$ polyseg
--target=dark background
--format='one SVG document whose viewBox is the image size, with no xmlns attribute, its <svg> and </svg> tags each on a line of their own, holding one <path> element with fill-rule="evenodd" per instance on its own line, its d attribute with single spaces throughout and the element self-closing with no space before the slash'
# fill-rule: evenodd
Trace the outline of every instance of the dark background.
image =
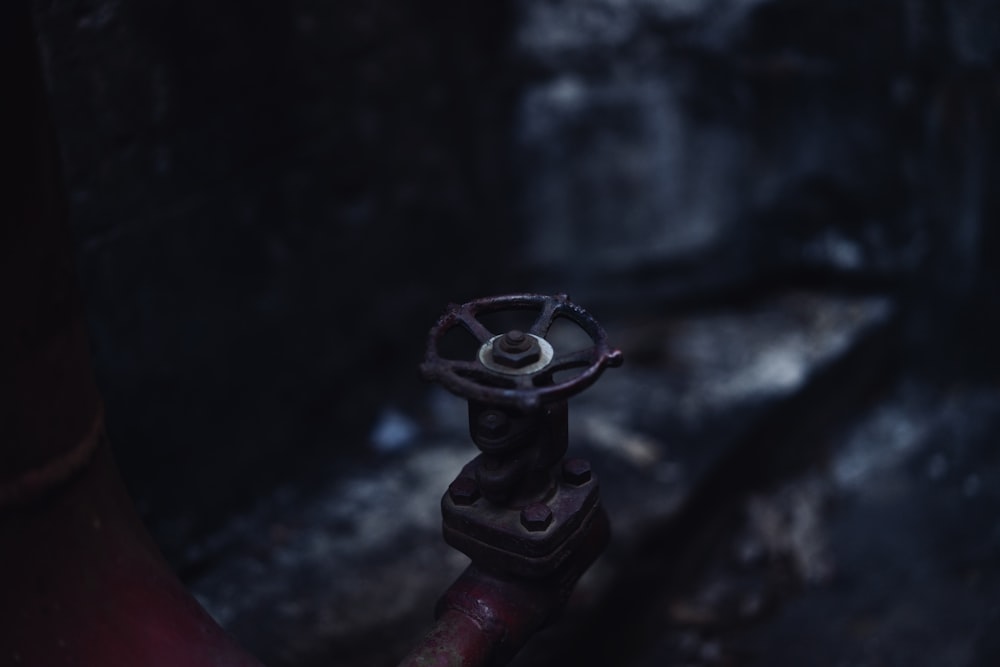
<svg viewBox="0 0 1000 667">
<path fill-rule="evenodd" d="M 566 291 L 606 321 L 642 322 L 666 314 L 736 303 L 791 287 L 833 294 L 886 296 L 898 309 L 899 326 L 891 346 L 901 365 L 945 382 L 996 380 L 998 227 L 1000 6 L 988 0 L 817 0 L 406 2 L 35 0 L 36 20 L 63 157 L 95 361 L 116 454 L 147 522 L 172 562 L 184 566 L 183 550 L 282 485 L 321 486 L 328 471 L 379 460 L 370 437 L 390 406 L 420 422 L 425 390 L 416 374 L 427 329 L 448 302 L 513 291 Z"/>
</svg>

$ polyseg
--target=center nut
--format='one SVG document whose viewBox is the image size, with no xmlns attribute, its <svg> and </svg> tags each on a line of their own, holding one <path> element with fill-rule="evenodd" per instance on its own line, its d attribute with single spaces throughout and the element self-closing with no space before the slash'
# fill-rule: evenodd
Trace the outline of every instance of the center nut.
<svg viewBox="0 0 1000 667">
<path fill-rule="evenodd" d="M 500 364 L 512 368 L 522 368 L 539 360 L 541 353 L 539 345 L 533 338 L 519 330 L 512 330 L 495 339 L 492 346 L 493 360 Z"/>
<path fill-rule="evenodd" d="M 526 374 L 535 372 L 547 366 L 553 356 L 553 350 L 550 344 L 541 337 L 515 329 L 492 338 L 482 345 L 479 354 L 480 362 L 489 369 L 508 374 Z"/>
</svg>

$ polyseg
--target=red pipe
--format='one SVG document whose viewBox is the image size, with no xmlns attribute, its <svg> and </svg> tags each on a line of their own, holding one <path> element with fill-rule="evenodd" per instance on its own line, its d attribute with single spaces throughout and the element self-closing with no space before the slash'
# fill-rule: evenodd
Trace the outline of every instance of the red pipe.
<svg viewBox="0 0 1000 667">
<path fill-rule="evenodd" d="M 505 663 L 553 615 L 562 607 L 563 597 L 558 587 L 548 583 L 504 578 L 481 570 L 474 565 L 468 568 L 447 591 L 438 604 L 436 624 L 399 667 L 479 667 Z"/>
<path fill-rule="evenodd" d="M 439 601 L 436 609 L 437 623 L 398 667 L 490 667 L 507 663 L 537 631 L 553 620 L 563 609 L 577 581 L 604 549 L 610 537 L 610 526 L 605 512 L 601 509 L 577 551 L 558 572 L 543 578 L 515 577 L 482 569 L 473 564 L 456 580 Z"/>
<path fill-rule="evenodd" d="M 161 557 L 133 509 L 116 468 L 105 435 L 100 399 L 91 371 L 81 302 L 75 287 L 72 245 L 58 175 L 58 155 L 47 114 L 47 106 L 27 2 L 4 3 L 0 25 L 0 77 L 7 119 L 0 127 L 4 184 L 10 188 L 0 199 L 0 524 L 0 665 L 134 667 L 248 667 L 260 664 L 236 645 L 185 590 Z"/>
<path fill-rule="evenodd" d="M 488 664 L 499 638 L 492 632 L 464 613 L 456 610 L 449 610 L 440 617 L 432 630 L 426 635 L 408 658 L 401 663 L 399 667 L 472 667 Z"/>
</svg>

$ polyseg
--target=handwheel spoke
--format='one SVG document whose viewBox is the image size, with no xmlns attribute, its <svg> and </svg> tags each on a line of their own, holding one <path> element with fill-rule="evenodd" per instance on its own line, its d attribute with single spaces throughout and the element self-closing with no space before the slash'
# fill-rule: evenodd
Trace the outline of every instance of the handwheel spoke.
<svg viewBox="0 0 1000 667">
<path fill-rule="evenodd" d="M 459 315 L 459 321 L 465 329 L 475 337 L 481 344 L 489 341 L 495 335 L 484 326 L 475 316 L 470 310 L 462 310 Z"/>
<path fill-rule="evenodd" d="M 553 322 L 559 306 L 559 301 L 551 297 L 546 298 L 542 309 L 529 331 L 533 334 L 544 338 L 547 334 Z"/>
<path fill-rule="evenodd" d="M 523 390 L 533 390 L 535 387 L 535 376 L 529 374 L 516 377 L 515 383 L 517 388 Z"/>
<path fill-rule="evenodd" d="M 448 365 L 448 372 L 454 376 L 473 382 L 484 388 L 492 387 L 497 388 L 514 388 L 517 384 L 515 378 L 501 375 L 491 371 L 477 361 L 471 361 L 449 360 Z"/>
<path fill-rule="evenodd" d="M 549 373 L 589 366 L 595 363 L 597 358 L 597 347 L 593 346 L 581 350 L 556 356 L 548 365 L 545 370 Z"/>
<path fill-rule="evenodd" d="M 482 364 L 477 361 L 449 360 L 447 362 L 448 370 L 453 373 L 462 377 L 481 379 L 489 377 L 490 373 Z"/>
<path fill-rule="evenodd" d="M 475 300 L 462 305 L 451 304 L 432 330 L 428 340 L 426 357 L 420 368 L 425 379 L 438 381 L 451 391 L 471 401 L 509 407 L 528 412 L 538 409 L 546 403 L 563 401 L 593 383 L 604 368 L 621 365 L 621 352 L 608 348 L 605 332 L 589 313 L 570 302 L 567 295 L 546 296 L 531 294 L 515 294 L 506 296 Z M 497 365 L 485 346 L 497 337 L 477 316 L 481 311 L 488 314 L 501 313 L 507 310 L 534 311 L 535 319 L 526 332 L 544 340 L 538 342 L 542 356 L 536 361 L 528 364 L 526 359 L 501 359 L 510 362 L 511 366 Z M 555 320 L 561 317 L 568 319 L 590 336 L 591 347 L 551 357 L 551 342 L 547 340 Z M 480 344 L 477 352 L 470 360 L 468 351 L 462 352 L 460 358 L 442 357 L 439 346 L 446 333 L 459 325 Z M 516 361 L 527 362 L 517 366 Z"/>
</svg>

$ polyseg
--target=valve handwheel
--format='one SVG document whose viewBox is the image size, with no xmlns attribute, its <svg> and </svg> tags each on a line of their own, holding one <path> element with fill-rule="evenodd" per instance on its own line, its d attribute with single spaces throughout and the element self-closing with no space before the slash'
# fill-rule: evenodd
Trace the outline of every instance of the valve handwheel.
<svg viewBox="0 0 1000 667">
<path fill-rule="evenodd" d="M 606 332 L 594 317 L 563 294 L 554 295 L 517 294 L 475 300 L 461 305 L 452 305 L 430 331 L 425 359 L 420 369 L 426 379 L 438 381 L 454 393 L 469 400 L 527 411 L 534 410 L 547 403 L 562 401 L 592 385 L 606 368 L 622 365 L 622 353 L 608 345 Z M 590 338 L 592 345 L 581 350 L 557 354 L 546 337 L 554 321 L 560 317 L 575 322 Z M 478 316 L 512 310 L 537 310 L 538 314 L 529 329 L 494 333 L 483 324 Z M 439 349 L 442 338 L 455 327 L 462 327 L 478 341 L 479 349 L 474 359 L 453 359 L 442 357 Z M 579 374 L 562 381 L 555 381 L 556 372 L 583 368 Z"/>
</svg>

